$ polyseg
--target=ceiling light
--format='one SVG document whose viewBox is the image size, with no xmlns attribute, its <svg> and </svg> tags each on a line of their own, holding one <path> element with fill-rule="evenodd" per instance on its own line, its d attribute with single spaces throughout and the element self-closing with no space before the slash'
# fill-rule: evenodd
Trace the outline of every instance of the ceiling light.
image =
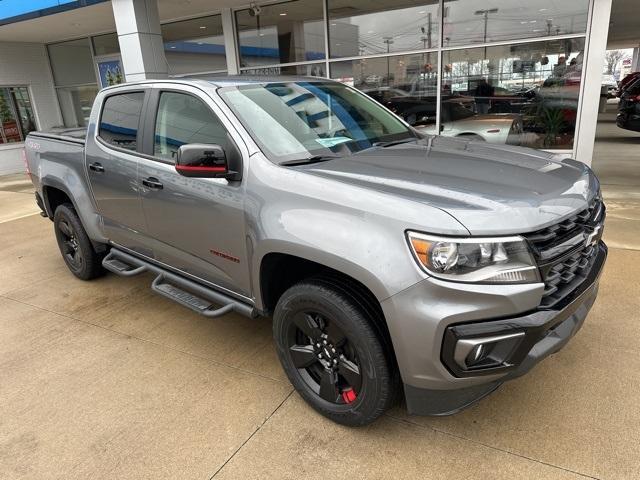
<svg viewBox="0 0 640 480">
<path fill-rule="evenodd" d="M 176 48 L 176 46 L 172 46 L 169 48 L 174 49 Z"/>
<path fill-rule="evenodd" d="M 205 26 L 201 26 L 198 28 L 202 29 L 206 29 L 207 27 Z"/>
<path fill-rule="evenodd" d="M 278 14 L 281 16 L 285 16 L 288 14 L 285 12 Z"/>
<path fill-rule="evenodd" d="M 426 10 L 422 10 L 422 11 L 417 12 L 420 14 L 425 14 L 426 12 Z"/>
</svg>

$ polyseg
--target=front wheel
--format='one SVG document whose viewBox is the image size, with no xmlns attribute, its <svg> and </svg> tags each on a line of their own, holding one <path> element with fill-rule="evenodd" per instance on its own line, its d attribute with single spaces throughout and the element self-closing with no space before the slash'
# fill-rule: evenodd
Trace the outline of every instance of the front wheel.
<svg viewBox="0 0 640 480">
<path fill-rule="evenodd" d="M 310 280 L 295 285 L 284 293 L 277 304 L 274 315 L 273 331 L 279 358 L 290 381 L 303 398 L 315 409 L 326 417 L 338 423 L 351 426 L 365 425 L 375 420 L 392 404 L 396 394 L 392 363 L 373 327 L 372 322 L 362 310 L 356 300 L 347 293 L 319 280 Z"/>
</svg>

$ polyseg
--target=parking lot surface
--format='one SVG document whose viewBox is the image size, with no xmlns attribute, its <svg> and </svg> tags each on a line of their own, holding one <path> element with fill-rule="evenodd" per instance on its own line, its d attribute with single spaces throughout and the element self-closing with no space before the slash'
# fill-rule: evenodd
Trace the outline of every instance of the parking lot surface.
<svg viewBox="0 0 640 480">
<path fill-rule="evenodd" d="M 284 377 L 273 348 L 269 319 L 250 320 L 234 314 L 210 321 L 150 292 L 150 277 L 121 278 L 110 275 L 88 283 L 76 279 L 66 269 L 55 243 L 51 222 L 35 214 L 32 189 L 21 175 L 0 180 L 0 477 L 4 479 L 166 478 L 175 479 L 353 478 L 629 479 L 640 478 L 640 302 L 638 274 L 640 265 L 640 224 L 638 186 L 620 181 L 603 182 L 610 213 L 604 239 L 612 246 L 597 302 L 581 331 L 562 351 L 541 363 L 529 375 L 502 386 L 496 393 L 461 414 L 442 418 L 412 417 L 400 405 L 368 428 L 351 429 L 333 424 L 306 406 Z M 597 168 L 617 172 L 610 148 L 595 164 Z M 637 148 L 638 139 L 627 141 L 624 148 Z"/>
</svg>

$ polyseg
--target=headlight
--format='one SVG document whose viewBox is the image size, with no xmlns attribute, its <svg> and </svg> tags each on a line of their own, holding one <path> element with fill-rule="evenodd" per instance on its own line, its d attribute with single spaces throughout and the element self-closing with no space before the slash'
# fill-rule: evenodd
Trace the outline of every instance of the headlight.
<svg viewBox="0 0 640 480">
<path fill-rule="evenodd" d="M 423 269 L 432 276 L 451 281 L 479 283 L 533 283 L 540 282 L 538 269 L 526 243 L 521 237 L 473 238 L 455 238 L 439 237 L 412 232 L 407 232 L 407 237 L 415 258 Z"/>
</svg>

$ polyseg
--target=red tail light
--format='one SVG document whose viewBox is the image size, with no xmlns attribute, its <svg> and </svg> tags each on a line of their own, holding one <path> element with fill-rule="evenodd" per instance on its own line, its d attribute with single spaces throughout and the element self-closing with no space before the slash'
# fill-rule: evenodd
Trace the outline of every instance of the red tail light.
<svg viewBox="0 0 640 480">
<path fill-rule="evenodd" d="M 21 151 L 22 160 L 23 160 L 25 167 L 25 171 L 30 180 L 32 180 L 32 173 L 31 173 L 27 159 L 26 150 L 23 148 Z"/>
</svg>

